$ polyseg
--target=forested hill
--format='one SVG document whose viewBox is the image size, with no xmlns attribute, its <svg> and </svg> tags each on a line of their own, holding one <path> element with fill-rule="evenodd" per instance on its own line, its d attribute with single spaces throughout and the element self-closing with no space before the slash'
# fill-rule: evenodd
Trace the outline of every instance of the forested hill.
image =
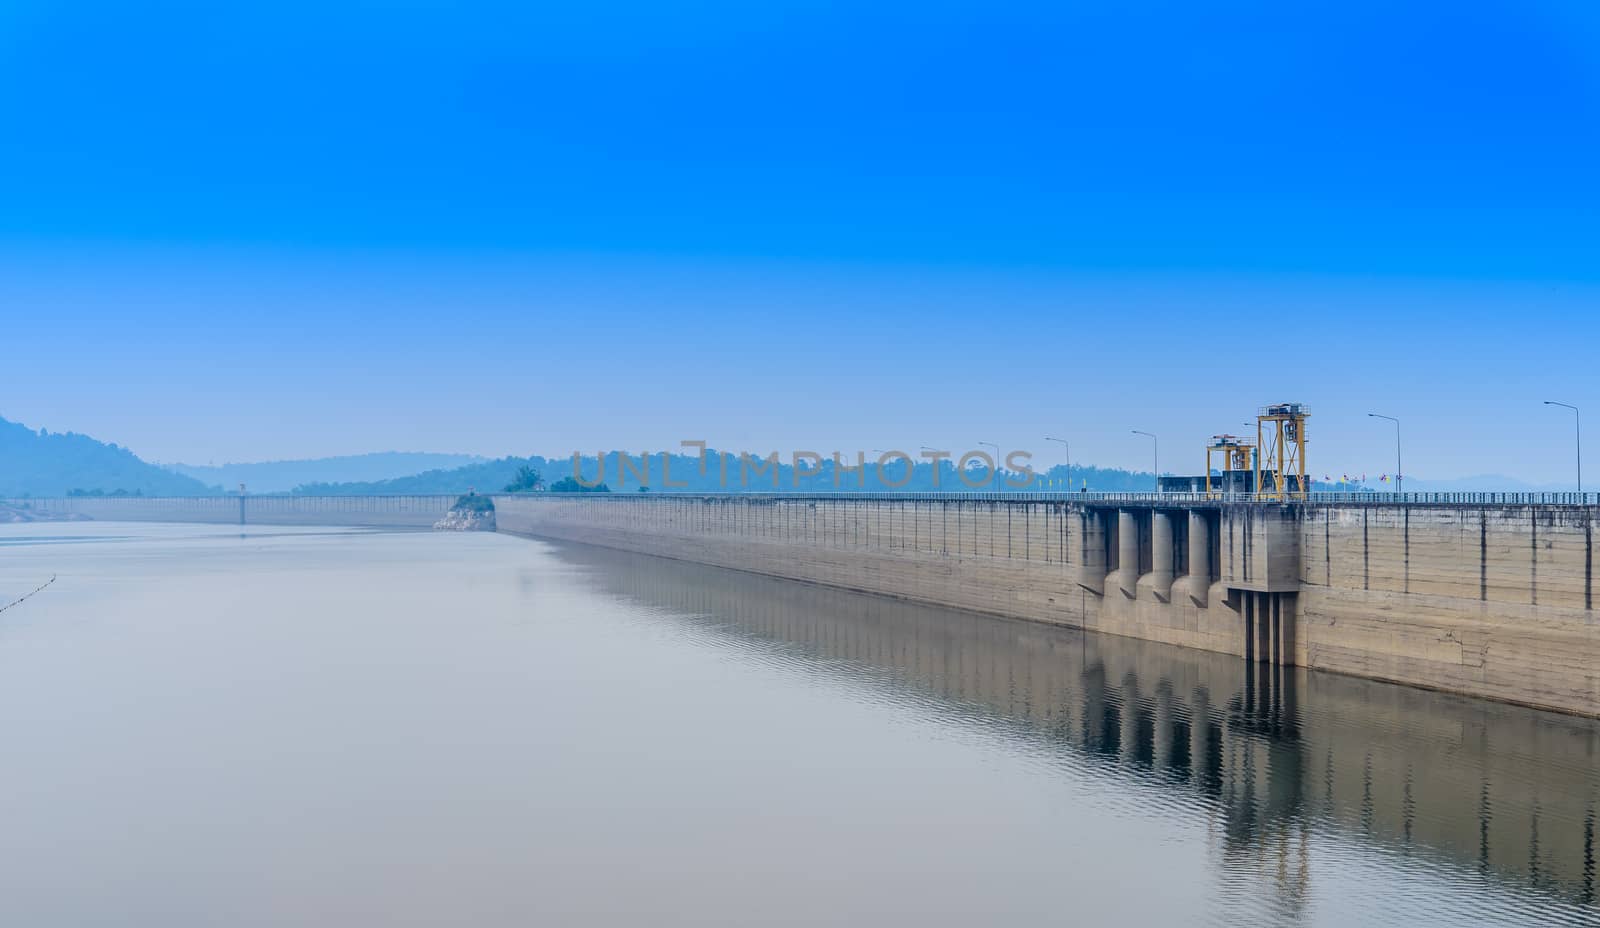
<svg viewBox="0 0 1600 928">
<path fill-rule="evenodd" d="M 452 469 L 484 462 L 484 458 L 475 455 L 391 451 L 311 459 L 213 465 L 171 465 L 170 469 L 199 480 L 208 485 L 218 485 L 233 492 L 242 482 L 251 493 L 273 493 L 286 492 L 304 484 L 376 482 L 414 475 L 431 470 Z"/>
<path fill-rule="evenodd" d="M 551 462 L 538 456 L 531 458 L 510 457 L 483 461 L 454 468 L 429 470 L 411 475 L 383 480 L 342 482 L 338 483 L 320 482 L 307 483 L 296 487 L 293 492 L 298 495 L 434 494 L 461 494 L 472 488 L 482 493 L 498 492 L 515 478 L 518 468 L 530 463 L 543 474 L 551 475 L 562 462 Z M 570 460 L 565 465 L 570 470 Z"/>
<path fill-rule="evenodd" d="M 62 496 L 72 494 L 208 495 L 220 490 L 188 476 L 174 473 L 144 461 L 125 448 L 71 432 L 55 433 L 42 429 L 36 431 L 21 424 L 0 418 L 0 496 Z"/>
<path fill-rule="evenodd" d="M 584 481 L 604 481 L 613 492 L 637 492 L 642 485 L 654 491 L 743 492 L 863 490 L 872 491 L 979 491 L 993 488 L 977 474 L 968 475 L 974 486 L 960 479 L 952 462 L 945 461 L 936 478 L 932 464 L 920 461 L 908 476 L 904 461 L 889 462 L 880 477 L 876 463 L 868 462 L 864 479 L 849 469 L 836 475 L 832 460 L 822 461 L 821 473 L 796 476 L 793 463 L 779 462 L 775 473 L 764 460 L 752 458 L 748 467 L 739 455 L 729 454 L 724 474 L 715 452 L 709 452 L 706 473 L 700 473 L 700 458 L 687 455 L 671 455 L 664 473 L 662 455 L 650 455 L 647 468 L 639 455 L 606 453 L 603 473 L 592 455 L 582 459 L 581 470 Z M 293 492 L 308 495 L 416 494 L 462 493 L 472 488 L 481 493 L 499 493 L 516 478 L 519 468 L 529 465 L 542 475 L 547 486 L 573 474 L 572 460 L 534 456 L 505 458 L 382 481 L 304 484 Z M 1151 473 L 1073 466 L 1070 481 L 1064 467 L 1040 474 L 1035 488 L 1064 491 L 1084 487 L 1098 491 L 1152 491 L 1156 485 Z M 802 470 L 816 469 L 808 461 Z"/>
<path fill-rule="evenodd" d="M 337 458 L 188 469 L 193 473 L 227 478 L 225 482 L 204 480 L 145 462 L 126 449 L 82 435 L 35 430 L 0 418 L 0 496 L 126 495 L 213 495 L 235 490 L 241 481 L 254 493 L 291 493 L 302 495 L 426 494 L 501 493 L 517 479 L 525 466 L 537 472 L 547 487 L 573 475 L 572 458 L 511 457 L 489 460 L 453 455 L 385 453 Z M 668 491 L 709 492 L 824 492 L 828 491 L 979 492 L 998 487 L 980 470 L 970 470 L 963 481 L 952 461 L 944 460 L 936 473 L 932 464 L 920 458 L 908 473 L 906 461 L 894 460 L 881 470 L 870 460 L 863 474 L 852 468 L 836 469 L 831 459 L 804 463 L 798 476 L 792 460 L 769 465 L 767 459 L 710 451 L 703 474 L 698 456 L 629 455 L 617 452 L 605 453 L 603 469 L 594 455 L 580 459 L 582 480 L 605 483 L 611 492 Z M 1152 473 L 1074 466 L 1069 474 L 1060 466 L 1038 474 L 1031 488 L 1063 492 L 1084 489 L 1101 492 L 1148 491 L 1156 487 Z M 382 479 L 307 482 L 286 486 L 295 473 L 394 472 L 416 465 L 460 460 L 472 462 Z M 1002 472 L 999 488 L 1018 476 Z"/>
</svg>

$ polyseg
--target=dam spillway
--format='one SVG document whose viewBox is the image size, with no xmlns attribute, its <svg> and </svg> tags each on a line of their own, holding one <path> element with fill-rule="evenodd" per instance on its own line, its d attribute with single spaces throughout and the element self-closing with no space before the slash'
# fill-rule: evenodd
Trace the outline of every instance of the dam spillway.
<svg viewBox="0 0 1600 928">
<path fill-rule="evenodd" d="M 595 544 L 981 612 L 1047 622 L 1227 654 L 1272 665 L 1297 665 L 1589 715 L 1600 714 L 1593 590 L 1593 506 L 1540 500 L 1431 502 L 1364 500 L 1265 502 L 1145 495 L 1087 499 L 967 494 L 862 497 L 777 495 L 590 495 L 496 498 L 501 530 Z"/>
<path fill-rule="evenodd" d="M 946 606 L 1185 646 L 1279 666 L 1304 666 L 1593 716 L 1600 715 L 1600 645 L 1595 630 L 1592 525 L 1600 509 L 1593 496 L 1502 494 L 1322 497 L 1284 503 L 1189 494 L 557 494 L 493 495 L 501 531 L 574 541 Z M 426 527 L 444 515 L 455 496 L 400 497 L 90 498 L 13 501 L 40 511 L 106 520 Z"/>
</svg>

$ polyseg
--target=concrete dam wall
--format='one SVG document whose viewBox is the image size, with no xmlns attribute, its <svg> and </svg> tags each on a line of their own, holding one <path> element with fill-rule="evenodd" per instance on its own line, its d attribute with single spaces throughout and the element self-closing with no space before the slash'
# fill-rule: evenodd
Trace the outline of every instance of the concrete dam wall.
<svg viewBox="0 0 1600 928">
<path fill-rule="evenodd" d="M 364 496 L 128 497 L 81 497 L 6 500 L 9 505 L 55 516 L 79 516 L 101 521 L 144 521 L 237 524 L 320 525 L 390 528 L 429 528 L 446 514 L 457 495 L 418 495 L 414 496 Z"/>
<path fill-rule="evenodd" d="M 495 497 L 501 531 L 576 541 L 946 606 L 1075 627 L 1229 654 L 1272 665 L 1299 665 L 1588 715 L 1600 715 L 1600 644 L 1593 611 L 1593 507 L 1532 504 L 1472 505 L 1127 501 L 963 497 L 693 496 L 596 494 L 581 496 Z"/>
<path fill-rule="evenodd" d="M 656 555 L 962 609 L 1082 628 L 1232 655 L 1277 666 L 1300 665 L 1588 715 L 1600 715 L 1600 645 L 1594 607 L 1594 506 L 1533 503 L 1431 504 L 1234 502 L 1154 499 L 1092 500 L 965 495 L 873 496 L 598 494 L 566 496 L 494 496 L 500 530 Z M 100 520 L 428 528 L 449 510 L 455 495 L 314 497 L 78 498 L 7 501 L 44 513 Z"/>
</svg>

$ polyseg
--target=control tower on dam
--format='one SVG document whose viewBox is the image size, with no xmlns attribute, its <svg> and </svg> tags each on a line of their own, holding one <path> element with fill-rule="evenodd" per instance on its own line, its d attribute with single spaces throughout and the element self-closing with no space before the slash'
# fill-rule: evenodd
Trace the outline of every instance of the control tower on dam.
<svg viewBox="0 0 1600 928">
<path fill-rule="evenodd" d="M 1285 493 L 1282 498 L 1201 492 L 1149 494 L 608 494 L 496 496 L 500 530 L 588 543 L 953 607 L 1082 628 L 1229 654 L 1270 665 L 1301 665 L 1590 715 L 1600 715 L 1600 644 L 1593 610 L 1595 497 L 1572 494 L 1354 495 Z"/>
</svg>

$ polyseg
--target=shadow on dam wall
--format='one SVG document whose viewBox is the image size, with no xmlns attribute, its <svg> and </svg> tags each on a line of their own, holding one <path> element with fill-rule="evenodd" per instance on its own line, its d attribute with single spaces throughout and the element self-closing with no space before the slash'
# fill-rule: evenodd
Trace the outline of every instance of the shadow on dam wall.
<svg viewBox="0 0 1600 928">
<path fill-rule="evenodd" d="M 1381 852 L 1420 857 L 1469 879 L 1488 879 L 1505 888 L 1590 906 L 1595 904 L 1596 759 L 1600 721 L 1328 673 L 1250 663 L 1230 656 L 913 604 L 903 601 L 566 542 L 551 542 L 556 554 L 605 592 L 678 614 L 713 634 L 744 645 L 781 649 L 822 674 L 850 666 L 853 677 L 936 703 L 960 717 L 1095 766 L 1102 775 L 1171 791 L 1174 800 L 1216 810 L 1224 864 L 1275 882 L 1285 911 L 1292 912 L 1316 876 L 1306 845 L 1311 830 L 1327 830 Z"/>
</svg>

